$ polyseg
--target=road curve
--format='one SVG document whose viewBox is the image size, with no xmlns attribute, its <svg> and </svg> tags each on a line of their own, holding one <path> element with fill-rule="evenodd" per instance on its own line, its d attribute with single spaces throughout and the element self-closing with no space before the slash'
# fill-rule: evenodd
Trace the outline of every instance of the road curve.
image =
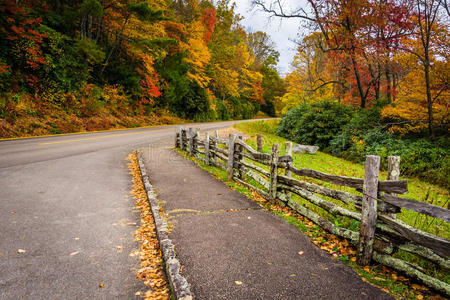
<svg viewBox="0 0 450 300">
<path fill-rule="evenodd" d="M 0 141 L 0 299 L 134 299 L 136 292 L 145 290 L 144 285 L 135 278 L 135 270 L 138 266 L 137 258 L 129 255 L 136 247 L 133 236 L 139 216 L 133 209 L 133 199 L 129 195 L 131 183 L 127 167 L 126 157 L 132 150 L 145 145 L 158 143 L 167 139 L 173 139 L 176 126 L 157 127 L 23 139 Z M 233 122 L 191 124 L 196 127 L 204 129 L 216 129 L 230 126 Z"/>
</svg>

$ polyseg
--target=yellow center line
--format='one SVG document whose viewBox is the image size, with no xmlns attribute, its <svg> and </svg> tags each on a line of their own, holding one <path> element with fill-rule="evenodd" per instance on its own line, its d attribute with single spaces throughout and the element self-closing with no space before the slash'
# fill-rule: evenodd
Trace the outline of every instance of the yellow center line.
<svg viewBox="0 0 450 300">
<path fill-rule="evenodd" d="M 166 131 L 170 129 L 161 129 L 159 130 L 153 130 L 141 132 L 124 133 L 120 134 L 109 135 L 96 137 L 82 138 L 78 139 L 74 139 L 59 141 L 43 143 L 42 143 L 37 144 L 41 146 L 44 145 L 48 145 L 64 143 L 91 140 L 101 139 L 106 138 L 122 136 L 129 135 L 142 134 L 147 133 L 151 133 L 155 132 Z"/>
</svg>

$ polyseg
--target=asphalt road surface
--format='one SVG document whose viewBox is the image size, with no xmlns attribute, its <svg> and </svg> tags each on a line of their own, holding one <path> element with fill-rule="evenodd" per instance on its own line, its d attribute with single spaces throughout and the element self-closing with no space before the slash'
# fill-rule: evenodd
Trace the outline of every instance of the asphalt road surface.
<svg viewBox="0 0 450 300">
<path fill-rule="evenodd" d="M 137 248 L 133 236 L 139 216 L 138 212 L 133 211 L 134 201 L 130 195 L 131 179 L 128 173 L 126 157 L 134 149 L 150 144 L 157 144 L 165 140 L 174 138 L 176 126 L 158 127 L 24 139 L 0 141 L 0 299 L 134 299 L 136 291 L 145 291 L 145 286 L 135 278 L 135 270 L 138 266 L 138 258 L 128 255 Z M 192 126 L 208 130 L 227 127 L 236 122 L 199 123 Z"/>
</svg>

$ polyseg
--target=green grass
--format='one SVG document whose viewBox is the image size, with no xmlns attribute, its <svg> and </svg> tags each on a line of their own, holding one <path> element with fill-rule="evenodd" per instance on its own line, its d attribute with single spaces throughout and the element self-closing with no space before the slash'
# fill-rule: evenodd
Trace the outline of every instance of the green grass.
<svg viewBox="0 0 450 300">
<path fill-rule="evenodd" d="M 326 173 L 345 176 L 364 178 L 364 166 L 323 152 L 318 151 L 316 154 L 293 154 L 293 165 L 297 168 L 305 168 L 312 169 Z M 278 121 L 271 120 L 236 124 L 235 128 L 250 137 L 246 143 L 256 149 L 256 134 L 262 134 L 263 140 L 263 152 L 270 153 L 273 143 L 278 143 L 280 146 L 280 155 L 284 155 L 284 145 L 288 140 L 274 134 Z M 412 178 L 400 177 L 408 181 L 408 193 L 401 196 L 410 198 L 446 208 L 449 206 L 449 191 L 444 188 L 423 181 L 417 178 Z M 403 208 L 401 213 L 397 214 L 397 218 L 414 227 L 424 231 L 446 239 L 450 239 L 450 224 L 442 220 L 404 209 Z M 438 278 L 446 283 L 450 283 L 450 273 L 437 267 L 432 263 L 417 256 L 400 250 L 394 256 L 401 259 L 417 264 L 423 268 L 428 275 Z M 359 222 L 349 218 L 339 216 L 335 217 L 324 210 L 293 194 L 293 199 L 304 206 L 331 221 L 338 226 L 350 229 L 354 231 L 359 231 Z M 356 194 L 357 193 L 354 189 L 335 185 L 311 178 L 294 176 L 304 181 L 324 186 L 330 188 L 344 191 Z M 354 205 L 346 205 L 339 201 L 328 197 L 320 196 L 323 198 L 347 209 L 355 211 Z M 387 179 L 387 171 L 381 171 L 380 174 L 381 179 Z M 268 169 L 268 167 L 258 164 L 256 165 Z"/>
<path fill-rule="evenodd" d="M 331 174 L 364 178 L 364 165 L 348 161 L 319 151 L 315 154 L 293 154 L 293 165 L 298 168 L 308 168 Z M 279 120 L 269 120 L 236 124 L 234 127 L 249 137 L 245 142 L 256 149 L 256 134 L 263 134 L 263 153 L 271 153 L 272 143 L 278 143 L 280 147 L 280 155 L 284 154 L 285 139 L 274 134 Z M 403 196 L 447 208 L 449 204 L 449 191 L 442 187 L 424 182 L 417 178 L 407 178 L 401 177 L 401 179 L 407 179 L 409 192 Z M 411 288 L 393 280 L 387 275 L 376 269 L 385 268 L 379 265 L 371 268 L 375 271 L 367 272 L 344 254 L 338 258 L 349 265 L 368 281 L 385 288 L 395 295 L 408 298 L 412 297 Z M 396 217 L 417 228 L 435 235 L 448 239 L 450 238 L 450 225 L 441 220 L 403 209 Z M 450 283 L 450 275 L 448 271 L 442 270 L 432 263 L 404 251 L 399 251 L 393 256 L 420 265 L 428 275 L 438 278 L 446 283 Z M 347 228 L 359 232 L 359 221 L 344 217 L 336 217 L 292 193 L 292 199 L 320 215 L 328 219 L 338 226 Z M 228 181 L 226 171 L 212 166 L 208 166 L 199 160 L 186 156 L 188 158 L 194 160 L 203 168 L 209 172 L 215 177 L 224 182 L 233 189 L 238 191 L 250 198 L 254 198 L 254 193 L 237 183 Z M 288 222 L 307 234 L 313 239 L 322 234 L 319 226 L 308 227 L 298 218 L 272 208 L 270 210 L 284 218 Z M 357 193 L 354 189 L 335 185 L 311 178 L 294 176 L 301 180 L 352 193 Z M 346 205 L 339 201 L 331 198 L 320 196 L 327 200 L 350 210 L 355 210 L 354 205 Z M 264 188 L 252 179 L 244 175 L 244 181 L 264 190 Z M 386 179 L 387 173 L 383 170 L 380 174 L 381 179 Z M 250 162 L 268 170 L 267 166 L 252 161 Z M 284 172 L 281 168 L 278 172 Z"/>
<path fill-rule="evenodd" d="M 293 154 L 293 165 L 298 168 L 307 168 L 331 174 L 337 175 L 364 178 L 364 165 L 356 163 L 318 151 L 316 154 Z M 256 134 L 263 134 L 263 152 L 270 153 L 271 149 L 273 143 L 279 143 L 281 151 L 280 155 L 284 153 L 284 145 L 288 140 L 274 134 L 278 121 L 272 120 L 270 121 L 262 121 L 242 123 L 234 125 L 235 128 L 250 136 L 250 139 L 245 142 L 256 149 Z M 401 179 L 407 179 L 409 192 L 403 196 L 435 205 L 448 208 L 449 204 L 449 191 L 444 188 L 422 181 L 417 178 L 409 178 L 401 177 Z M 398 218 L 415 227 L 446 239 L 450 239 L 450 225 L 447 223 L 438 219 L 414 212 L 402 209 L 402 213 L 398 214 Z M 302 180 L 349 192 L 353 192 L 353 189 L 338 186 L 307 178 L 302 178 Z M 381 179 L 387 179 L 387 172 L 381 171 L 380 175 Z"/>
<path fill-rule="evenodd" d="M 396 272 L 379 265 L 372 266 L 368 271 L 364 268 L 358 265 L 347 255 L 340 255 L 336 258 L 354 269 L 363 279 L 375 285 L 399 299 L 417 299 L 417 295 L 423 295 L 425 300 L 435 294 L 426 291 L 416 290 L 411 287 L 411 282 L 398 281 L 393 279 L 393 274 L 397 274 Z M 260 202 L 259 204 L 264 208 L 283 218 L 285 221 L 294 226 L 311 238 L 311 240 L 326 240 L 330 235 L 326 235 L 323 229 L 316 225 L 312 226 L 305 223 L 303 218 L 295 216 L 279 207 L 272 205 L 268 202 Z M 241 193 L 250 199 L 255 200 L 255 193 L 233 181 L 228 181 L 227 172 L 217 167 L 207 165 L 202 161 L 190 156 L 184 151 L 178 150 L 185 158 L 194 161 L 202 168 L 210 173 L 214 177 L 223 182 L 232 189 Z M 256 185 L 254 181 L 249 183 Z"/>
</svg>

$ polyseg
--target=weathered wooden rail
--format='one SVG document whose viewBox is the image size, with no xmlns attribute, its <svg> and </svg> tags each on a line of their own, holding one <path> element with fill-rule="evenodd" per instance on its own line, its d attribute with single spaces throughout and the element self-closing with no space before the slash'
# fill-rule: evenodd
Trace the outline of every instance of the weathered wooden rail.
<svg viewBox="0 0 450 300">
<path fill-rule="evenodd" d="M 398 180 L 400 172 L 400 157 L 389 156 L 388 180 L 379 180 L 380 157 L 367 155 L 364 178 L 347 177 L 323 173 L 315 170 L 295 168 L 292 164 L 292 143 L 286 142 L 286 155 L 279 155 L 279 144 L 273 144 L 271 153 L 263 153 L 254 149 L 243 141 L 242 137 L 231 134 L 228 140 L 219 138 L 216 130 L 214 137 L 206 133 L 202 139 L 198 130 L 179 128 L 175 138 L 175 146 L 188 152 L 209 165 L 215 166 L 227 171 L 228 178 L 254 190 L 271 202 L 279 201 L 280 204 L 288 206 L 318 225 L 335 235 L 348 239 L 357 249 L 357 262 L 361 265 L 367 265 L 374 261 L 405 273 L 431 287 L 450 296 L 450 285 L 426 273 L 420 266 L 393 256 L 399 250 L 410 253 L 432 262 L 445 271 L 450 270 L 450 241 L 415 228 L 396 218 L 396 214 L 400 212 L 402 208 L 450 222 L 450 210 L 415 200 L 396 196 L 408 192 L 407 180 Z M 333 216 L 353 219 L 359 222 L 359 231 L 355 231 L 339 226 L 293 199 L 292 194 L 296 195 Z M 355 189 L 360 195 L 330 188 L 301 180 L 301 178 L 308 178 Z M 334 203 L 331 199 L 339 200 Z"/>
</svg>

